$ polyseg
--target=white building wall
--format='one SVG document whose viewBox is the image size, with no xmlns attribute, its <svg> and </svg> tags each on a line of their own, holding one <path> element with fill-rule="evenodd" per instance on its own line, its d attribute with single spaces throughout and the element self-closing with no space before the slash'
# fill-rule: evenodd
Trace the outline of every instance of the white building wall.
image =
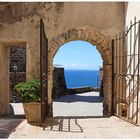
<svg viewBox="0 0 140 140">
<path fill-rule="evenodd" d="M 135 115 L 137 112 L 137 96 L 139 101 L 138 108 L 139 110 L 140 106 L 140 92 L 138 97 L 137 95 L 137 80 L 138 76 L 135 76 L 138 75 L 138 66 L 140 69 L 140 66 L 138 64 L 138 50 L 140 46 L 138 45 L 139 35 L 140 34 L 139 29 L 139 24 L 136 24 L 135 28 L 134 26 L 131 28 L 133 29 L 129 31 L 127 37 L 127 48 L 128 46 L 127 53 L 127 74 L 130 74 L 135 75 L 134 78 L 134 80 L 133 81 L 127 80 L 126 85 L 131 85 L 129 86 L 127 86 L 126 92 L 127 90 L 127 94 L 126 98 L 128 102 L 128 99 L 130 103 L 129 107 L 129 111 L 130 115 L 129 116 L 130 118 L 133 117 L 133 121 L 136 121 L 136 115 Z M 131 20 L 133 25 L 134 23 L 134 21 L 135 17 L 137 22 L 138 21 L 140 20 L 140 2 L 129 2 L 125 3 L 125 27 L 130 27 L 130 22 Z M 138 118 L 138 122 L 140 125 L 140 113 L 137 114 L 139 114 Z M 131 57 L 129 56 L 130 54 L 131 56 Z M 130 84 L 129 83 L 130 81 Z"/>
<path fill-rule="evenodd" d="M 125 5 L 125 24 L 126 26 L 130 26 L 130 21 L 133 20 L 134 20 L 135 16 L 137 20 L 140 20 L 140 2 L 126 2 Z"/>
</svg>

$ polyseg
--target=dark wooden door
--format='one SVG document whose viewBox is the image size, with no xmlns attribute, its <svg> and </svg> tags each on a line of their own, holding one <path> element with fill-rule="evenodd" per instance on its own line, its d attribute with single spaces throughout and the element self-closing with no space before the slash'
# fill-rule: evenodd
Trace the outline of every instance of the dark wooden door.
<svg viewBox="0 0 140 140">
<path fill-rule="evenodd" d="M 48 83 L 47 78 L 48 80 L 47 76 L 48 70 L 48 38 L 47 40 L 46 35 L 45 33 L 43 20 L 41 18 L 40 23 L 40 73 L 41 89 L 41 122 L 43 123 L 45 121 L 47 114 L 47 109 L 48 93 Z"/>
</svg>

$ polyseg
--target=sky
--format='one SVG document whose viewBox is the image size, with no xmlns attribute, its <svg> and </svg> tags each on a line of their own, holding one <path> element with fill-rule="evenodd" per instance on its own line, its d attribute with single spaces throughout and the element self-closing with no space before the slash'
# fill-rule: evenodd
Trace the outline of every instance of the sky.
<svg viewBox="0 0 140 140">
<path fill-rule="evenodd" d="M 94 46 L 91 44 L 85 41 L 82 41 L 78 40 L 76 41 L 71 41 L 67 43 L 66 43 L 60 47 L 55 56 L 53 62 L 54 65 L 60 65 L 66 69 L 83 70 L 99 70 L 99 66 L 102 66 L 102 62 L 103 62 L 100 54 L 96 48 L 96 46 Z"/>
</svg>

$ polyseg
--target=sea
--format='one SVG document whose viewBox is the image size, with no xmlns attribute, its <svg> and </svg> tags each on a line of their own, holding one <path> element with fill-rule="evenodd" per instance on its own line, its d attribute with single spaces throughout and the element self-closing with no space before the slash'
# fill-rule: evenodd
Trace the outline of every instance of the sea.
<svg viewBox="0 0 140 140">
<path fill-rule="evenodd" d="M 67 88 L 71 88 L 82 87 L 86 86 L 93 87 L 99 87 L 99 70 L 65 70 L 65 78 L 67 86 Z"/>
</svg>

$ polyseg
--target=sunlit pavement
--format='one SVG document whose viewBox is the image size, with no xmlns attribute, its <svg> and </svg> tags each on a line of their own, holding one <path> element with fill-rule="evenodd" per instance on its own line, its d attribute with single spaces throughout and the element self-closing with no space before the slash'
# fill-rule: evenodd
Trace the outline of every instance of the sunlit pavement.
<svg viewBox="0 0 140 140">
<path fill-rule="evenodd" d="M 85 93 L 72 95 L 63 96 L 58 99 L 55 99 L 53 103 L 53 112 L 54 116 L 102 116 L 103 114 L 103 98 L 101 97 L 99 97 L 99 93 L 97 92 L 89 92 Z"/>
<path fill-rule="evenodd" d="M 49 118 L 51 119 L 46 120 L 45 130 L 41 127 L 28 124 L 26 120 L 25 120 L 19 124 L 17 128 L 15 128 L 15 131 L 10 134 L 8 138 L 140 138 L 140 127 L 135 126 L 118 118 L 113 116 L 109 118 L 104 118 L 99 115 L 102 115 L 102 104 L 101 99 L 96 100 L 96 102 L 92 103 L 93 100 L 98 98 L 88 98 L 92 93 L 83 93 L 85 94 L 72 95 L 68 95 L 72 97 L 65 96 L 54 101 L 53 107 L 54 109 L 54 118 Z M 96 117 L 93 115 L 99 116 L 101 117 L 97 117 Z M 82 100 L 78 100 L 80 99 L 80 95 Z M 98 95 L 93 94 L 96 96 Z M 88 94 L 88 97 L 84 97 L 87 96 Z"/>
<path fill-rule="evenodd" d="M 140 138 L 140 128 L 135 126 L 120 119 L 115 117 L 112 117 L 108 118 L 89 118 L 83 119 L 71 118 L 57 118 L 50 121 L 49 126 L 46 126 L 45 130 L 44 130 L 40 127 L 34 126 L 27 123 L 25 119 L 18 127 L 17 127 L 15 132 L 11 133 L 12 134 L 8 137 L 11 138 Z"/>
</svg>

